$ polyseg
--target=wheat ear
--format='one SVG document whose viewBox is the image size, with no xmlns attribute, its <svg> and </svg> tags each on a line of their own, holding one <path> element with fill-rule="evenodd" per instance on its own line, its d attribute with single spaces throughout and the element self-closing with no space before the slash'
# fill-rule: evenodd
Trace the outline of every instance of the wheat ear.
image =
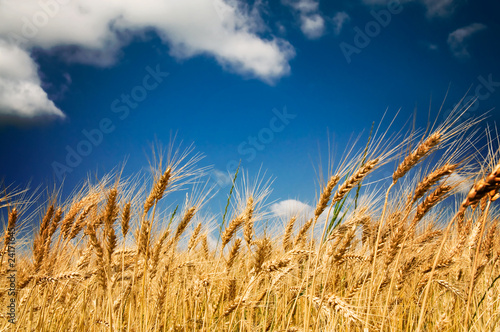
<svg viewBox="0 0 500 332">
<path fill-rule="evenodd" d="M 144 204 L 144 214 L 148 213 L 152 206 L 162 198 L 167 187 L 171 176 L 171 168 L 167 168 L 160 178 L 155 184 L 152 189 Z"/>
<path fill-rule="evenodd" d="M 336 184 L 339 182 L 340 178 L 338 175 L 335 175 L 331 176 L 321 195 L 315 210 L 315 219 L 317 220 L 320 215 L 321 215 L 328 205 L 332 191 Z"/>
<path fill-rule="evenodd" d="M 434 185 L 440 180 L 444 177 L 449 175 L 453 173 L 459 164 L 445 164 L 445 165 L 434 171 L 426 176 L 417 186 L 414 192 L 411 200 L 411 204 L 412 204 L 419 199 Z"/>
<path fill-rule="evenodd" d="M 247 201 L 246 207 L 243 215 L 244 223 L 244 230 L 243 235 L 245 240 L 248 245 L 251 245 L 253 238 L 254 233 L 253 224 L 253 218 L 252 220 L 254 209 L 254 202 L 253 197 L 249 197 Z"/>
<path fill-rule="evenodd" d="M 368 173 L 374 169 L 379 161 L 379 159 L 377 158 L 368 161 L 361 167 L 350 177 L 340 186 L 333 197 L 332 202 L 336 202 L 339 201 L 355 186 L 365 177 L 369 174 Z"/>
<path fill-rule="evenodd" d="M 121 227 L 123 238 L 125 239 L 127 235 L 128 231 L 130 227 L 131 211 L 131 202 L 127 202 L 123 208 L 121 219 Z"/>
<path fill-rule="evenodd" d="M 198 242 L 198 237 L 200 233 L 202 224 L 200 222 L 193 231 L 188 243 L 188 251 L 190 251 L 195 247 Z"/>
<path fill-rule="evenodd" d="M 8 251 L 10 243 L 15 239 L 13 237 L 15 233 L 16 222 L 18 217 L 18 212 L 16 208 L 14 208 L 10 211 L 7 226 L 4 237 L 4 244 L 3 248 L 1 252 L 1 256 L 3 256 Z"/>
<path fill-rule="evenodd" d="M 292 248 L 293 244 L 291 240 L 294 225 L 296 220 L 296 216 L 293 216 L 289 221 L 286 226 L 285 228 L 285 232 L 283 238 L 283 248 L 285 252 L 289 251 Z"/>
<path fill-rule="evenodd" d="M 241 216 L 237 216 L 239 217 L 234 218 L 225 229 L 221 237 L 222 242 L 222 246 L 221 250 L 229 243 L 236 232 L 243 224 L 246 221 Z"/>
<path fill-rule="evenodd" d="M 437 146 L 438 146 L 442 139 L 442 135 L 440 132 L 436 132 L 431 135 L 423 142 L 411 153 L 401 162 L 393 174 L 393 183 L 395 183 L 426 156 Z"/>
</svg>

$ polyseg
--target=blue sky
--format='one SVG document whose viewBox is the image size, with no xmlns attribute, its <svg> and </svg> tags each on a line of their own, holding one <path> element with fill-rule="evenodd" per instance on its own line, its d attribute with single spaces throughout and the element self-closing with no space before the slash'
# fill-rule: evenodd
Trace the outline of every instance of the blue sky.
<svg viewBox="0 0 500 332">
<path fill-rule="evenodd" d="M 194 144 L 206 157 L 201 165 L 213 165 L 215 175 L 224 178 L 240 159 L 244 168 L 254 175 L 261 169 L 274 179 L 272 200 L 298 199 L 311 204 L 317 189 L 314 167 L 318 165 L 319 157 L 328 158 L 328 137 L 333 140 L 334 154 L 341 155 L 349 141 L 364 131 L 364 140 L 373 121 L 378 123 L 386 110 L 389 120 L 401 109 L 393 128 L 399 131 L 417 108 L 417 126 L 424 127 L 428 121 L 429 103 L 433 121 L 447 91 L 444 113 L 465 95 L 479 98 L 465 117 L 478 116 L 490 110 L 489 124 L 499 120 L 500 85 L 499 4 L 495 1 L 437 0 L 399 1 L 369 0 L 347 1 L 287 0 L 276 1 L 170 0 L 125 1 L 96 0 L 0 0 L 0 140 L 0 176 L 6 184 L 60 184 L 63 178 L 66 193 L 90 173 L 105 174 L 128 158 L 124 174 L 132 174 L 147 166 L 151 143 L 157 140 L 167 145 L 173 132 L 184 145 Z"/>
</svg>

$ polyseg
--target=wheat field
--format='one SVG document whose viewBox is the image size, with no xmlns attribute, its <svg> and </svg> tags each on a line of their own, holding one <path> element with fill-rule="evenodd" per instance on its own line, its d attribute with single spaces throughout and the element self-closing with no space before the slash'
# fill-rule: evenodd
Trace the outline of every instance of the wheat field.
<svg viewBox="0 0 500 332">
<path fill-rule="evenodd" d="M 153 159 L 151 177 L 122 177 L 120 171 L 96 180 L 87 180 L 62 201 L 58 190 L 43 189 L 48 199 L 34 199 L 28 190 L 5 189 L 0 199 L 0 206 L 6 216 L 0 270 L 1 330 L 6 331 L 424 331 L 500 331 L 500 238 L 498 234 L 498 209 L 495 204 L 500 186 L 500 166 L 496 132 L 482 127 L 480 120 L 457 121 L 461 112 L 455 112 L 441 124 L 400 136 L 370 134 L 370 140 L 356 153 L 353 148 L 336 167 L 330 167 L 320 183 L 312 216 L 294 215 L 284 219 L 268 213 L 270 182 L 251 180 L 240 171 L 233 174 L 233 185 L 221 204 L 226 208 L 213 218 L 204 213 L 207 201 L 213 197 L 214 188 L 204 178 L 207 170 L 199 165 L 201 157 L 191 150 L 171 149 Z M 385 167 L 391 169 L 392 175 L 369 183 L 376 171 Z M 12 288 L 9 260 L 15 256 L 15 295 L 8 290 Z M 485 147 L 473 147 L 478 135 L 488 140 Z M 15 302 L 15 322 L 7 309 L 13 298 Z"/>
</svg>

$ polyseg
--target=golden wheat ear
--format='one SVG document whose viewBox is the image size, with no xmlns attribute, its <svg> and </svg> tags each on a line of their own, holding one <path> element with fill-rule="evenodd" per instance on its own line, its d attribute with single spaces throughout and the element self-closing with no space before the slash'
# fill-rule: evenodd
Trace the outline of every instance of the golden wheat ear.
<svg viewBox="0 0 500 332">
<path fill-rule="evenodd" d="M 285 228 L 285 231 L 283 237 L 283 249 L 285 252 L 290 251 L 293 245 L 292 240 L 292 235 L 295 222 L 297 218 L 298 217 L 295 216 L 291 217 Z"/>
<path fill-rule="evenodd" d="M 401 178 L 412 168 L 431 152 L 435 148 L 442 142 L 442 135 L 439 131 L 431 135 L 426 139 L 411 153 L 401 162 L 394 172 L 392 177 L 393 179 L 393 183 L 395 183 Z"/>
</svg>

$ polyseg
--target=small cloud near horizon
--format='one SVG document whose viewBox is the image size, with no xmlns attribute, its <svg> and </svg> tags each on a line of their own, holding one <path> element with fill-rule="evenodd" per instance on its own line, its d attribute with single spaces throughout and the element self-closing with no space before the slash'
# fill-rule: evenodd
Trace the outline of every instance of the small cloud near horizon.
<svg viewBox="0 0 500 332">
<path fill-rule="evenodd" d="M 294 216 L 299 216 L 307 218 L 311 216 L 314 211 L 313 207 L 305 203 L 292 199 L 288 199 L 275 203 L 270 206 L 271 211 L 274 216 L 284 218 L 290 218 Z"/>
</svg>

